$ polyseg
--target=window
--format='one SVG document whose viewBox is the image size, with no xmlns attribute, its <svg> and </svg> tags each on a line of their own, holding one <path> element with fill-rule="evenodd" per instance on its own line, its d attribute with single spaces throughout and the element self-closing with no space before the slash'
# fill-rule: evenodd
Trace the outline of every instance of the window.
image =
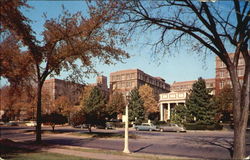
<svg viewBox="0 0 250 160">
<path fill-rule="evenodd" d="M 136 77 L 134 72 L 133 74 L 132 72 L 131 77 L 134 78 Z"/>
<path fill-rule="evenodd" d="M 132 87 L 136 87 L 136 82 L 132 82 L 131 85 Z"/>
<path fill-rule="evenodd" d="M 224 86 L 224 82 L 222 82 L 224 81 L 220 82 L 220 88 L 221 90 Z"/>
<path fill-rule="evenodd" d="M 120 80 L 120 75 L 117 75 L 116 78 L 117 81 Z"/>
<path fill-rule="evenodd" d="M 239 81 L 242 87 L 243 81 L 243 79 L 240 79 Z"/>
<path fill-rule="evenodd" d="M 125 80 L 126 77 L 125 74 L 122 74 L 121 76 L 122 78 L 120 79 Z"/>
<path fill-rule="evenodd" d="M 239 65 L 243 65 L 244 63 L 243 59 L 239 59 Z"/>
<path fill-rule="evenodd" d="M 243 76 L 244 74 L 244 70 L 243 69 L 239 69 L 238 72 L 238 76 Z"/>
<path fill-rule="evenodd" d="M 119 81 L 117 84 L 117 88 L 121 88 L 121 83 Z"/>
<path fill-rule="evenodd" d="M 223 79 L 224 75 L 224 71 L 220 71 L 220 77 L 222 77 Z"/>
</svg>

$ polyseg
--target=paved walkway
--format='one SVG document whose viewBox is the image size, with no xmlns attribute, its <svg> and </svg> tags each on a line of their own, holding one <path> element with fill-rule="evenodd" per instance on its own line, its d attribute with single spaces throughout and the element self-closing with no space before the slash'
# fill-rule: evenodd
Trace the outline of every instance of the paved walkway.
<svg viewBox="0 0 250 160">
<path fill-rule="evenodd" d="M 61 154 L 70 155 L 87 158 L 102 160 L 148 160 L 173 159 L 189 159 L 191 158 L 181 157 L 166 156 L 160 155 L 147 154 L 135 153 L 128 154 L 116 152 L 110 153 L 113 151 L 103 150 L 99 150 L 100 152 L 95 151 L 95 149 L 79 147 L 67 146 L 62 147 L 58 146 L 59 147 L 56 147 L 44 149 L 41 151 L 46 151 L 52 153 L 57 153 Z M 85 149 L 86 151 L 83 150 L 83 151 L 80 149 Z"/>
</svg>

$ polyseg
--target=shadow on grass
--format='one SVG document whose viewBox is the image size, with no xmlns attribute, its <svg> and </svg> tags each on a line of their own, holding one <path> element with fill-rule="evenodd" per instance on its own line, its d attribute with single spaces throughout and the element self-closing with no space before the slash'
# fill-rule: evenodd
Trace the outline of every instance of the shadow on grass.
<svg viewBox="0 0 250 160">
<path fill-rule="evenodd" d="M 216 146 L 224 149 L 227 150 L 231 158 L 232 158 L 233 154 L 233 144 L 232 140 L 229 140 L 225 138 L 220 137 L 216 138 L 208 138 L 206 139 L 202 137 L 198 137 L 194 138 L 190 137 L 186 139 L 190 141 L 190 142 L 202 145 L 207 145 Z"/>
<path fill-rule="evenodd" d="M 49 145 L 44 143 L 38 144 L 34 142 L 20 143 L 22 142 L 15 142 L 11 140 L 7 139 L 0 139 L 0 157 L 4 159 L 8 159 L 16 157 L 18 154 L 23 153 L 33 153 L 41 151 L 41 149 L 47 147 L 45 148 L 52 147 L 53 147 L 53 145 Z"/>
<path fill-rule="evenodd" d="M 150 147 L 154 144 L 150 144 L 150 145 L 145 146 L 138 149 L 134 151 L 135 153 L 145 149 L 146 148 Z"/>
<path fill-rule="evenodd" d="M 52 129 L 43 129 L 42 132 L 42 134 L 47 134 L 45 133 L 50 134 L 59 134 L 68 133 L 79 132 L 76 130 L 72 130 L 74 129 L 70 130 L 56 130 L 55 128 L 54 132 Z M 35 135 L 36 131 L 35 129 L 31 129 L 29 130 L 25 130 L 26 133 L 34 133 Z"/>
</svg>

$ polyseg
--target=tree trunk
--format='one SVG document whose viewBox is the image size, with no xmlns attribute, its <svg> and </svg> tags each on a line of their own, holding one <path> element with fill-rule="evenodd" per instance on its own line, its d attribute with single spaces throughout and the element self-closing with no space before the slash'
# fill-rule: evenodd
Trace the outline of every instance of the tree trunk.
<svg viewBox="0 0 250 160">
<path fill-rule="evenodd" d="M 88 125 L 89 134 L 90 133 L 92 132 L 91 127 L 91 125 Z"/>
<path fill-rule="evenodd" d="M 234 132 L 234 146 L 233 159 L 241 159 L 245 158 L 245 154 L 246 150 L 245 145 L 246 147 L 246 139 L 245 141 L 246 133 L 246 126 L 240 125 L 235 125 Z"/>
<path fill-rule="evenodd" d="M 37 118 L 36 122 L 37 120 L 36 131 L 36 142 L 39 143 L 41 142 L 41 125 L 42 121 L 41 110 L 41 104 L 42 106 L 41 98 L 42 94 L 41 96 L 42 92 L 41 94 L 42 90 L 42 83 L 40 82 L 38 82 L 37 93 Z"/>
<path fill-rule="evenodd" d="M 52 130 L 54 133 L 55 129 L 55 125 L 52 125 Z"/>
<path fill-rule="evenodd" d="M 237 74 L 236 70 L 233 71 L 231 75 L 231 79 L 233 84 L 234 94 L 233 119 L 234 117 L 234 134 L 233 155 L 233 159 L 241 159 L 245 158 L 246 150 L 246 131 L 248 118 L 250 99 L 250 65 L 246 63 L 246 66 L 243 84 L 241 86 L 237 78 Z"/>
</svg>

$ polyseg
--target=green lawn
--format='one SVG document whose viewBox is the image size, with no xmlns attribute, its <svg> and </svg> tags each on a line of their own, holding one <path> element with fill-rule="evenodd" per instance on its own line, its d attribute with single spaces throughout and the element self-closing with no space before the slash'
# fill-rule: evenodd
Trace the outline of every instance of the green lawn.
<svg viewBox="0 0 250 160">
<path fill-rule="evenodd" d="M 7 159 L 10 160 L 95 160 L 93 159 L 85 158 L 73 156 L 70 156 L 61 154 L 53 153 L 43 152 L 39 152 L 37 153 L 23 153 L 15 154 L 11 155 L 11 157 Z"/>
</svg>

